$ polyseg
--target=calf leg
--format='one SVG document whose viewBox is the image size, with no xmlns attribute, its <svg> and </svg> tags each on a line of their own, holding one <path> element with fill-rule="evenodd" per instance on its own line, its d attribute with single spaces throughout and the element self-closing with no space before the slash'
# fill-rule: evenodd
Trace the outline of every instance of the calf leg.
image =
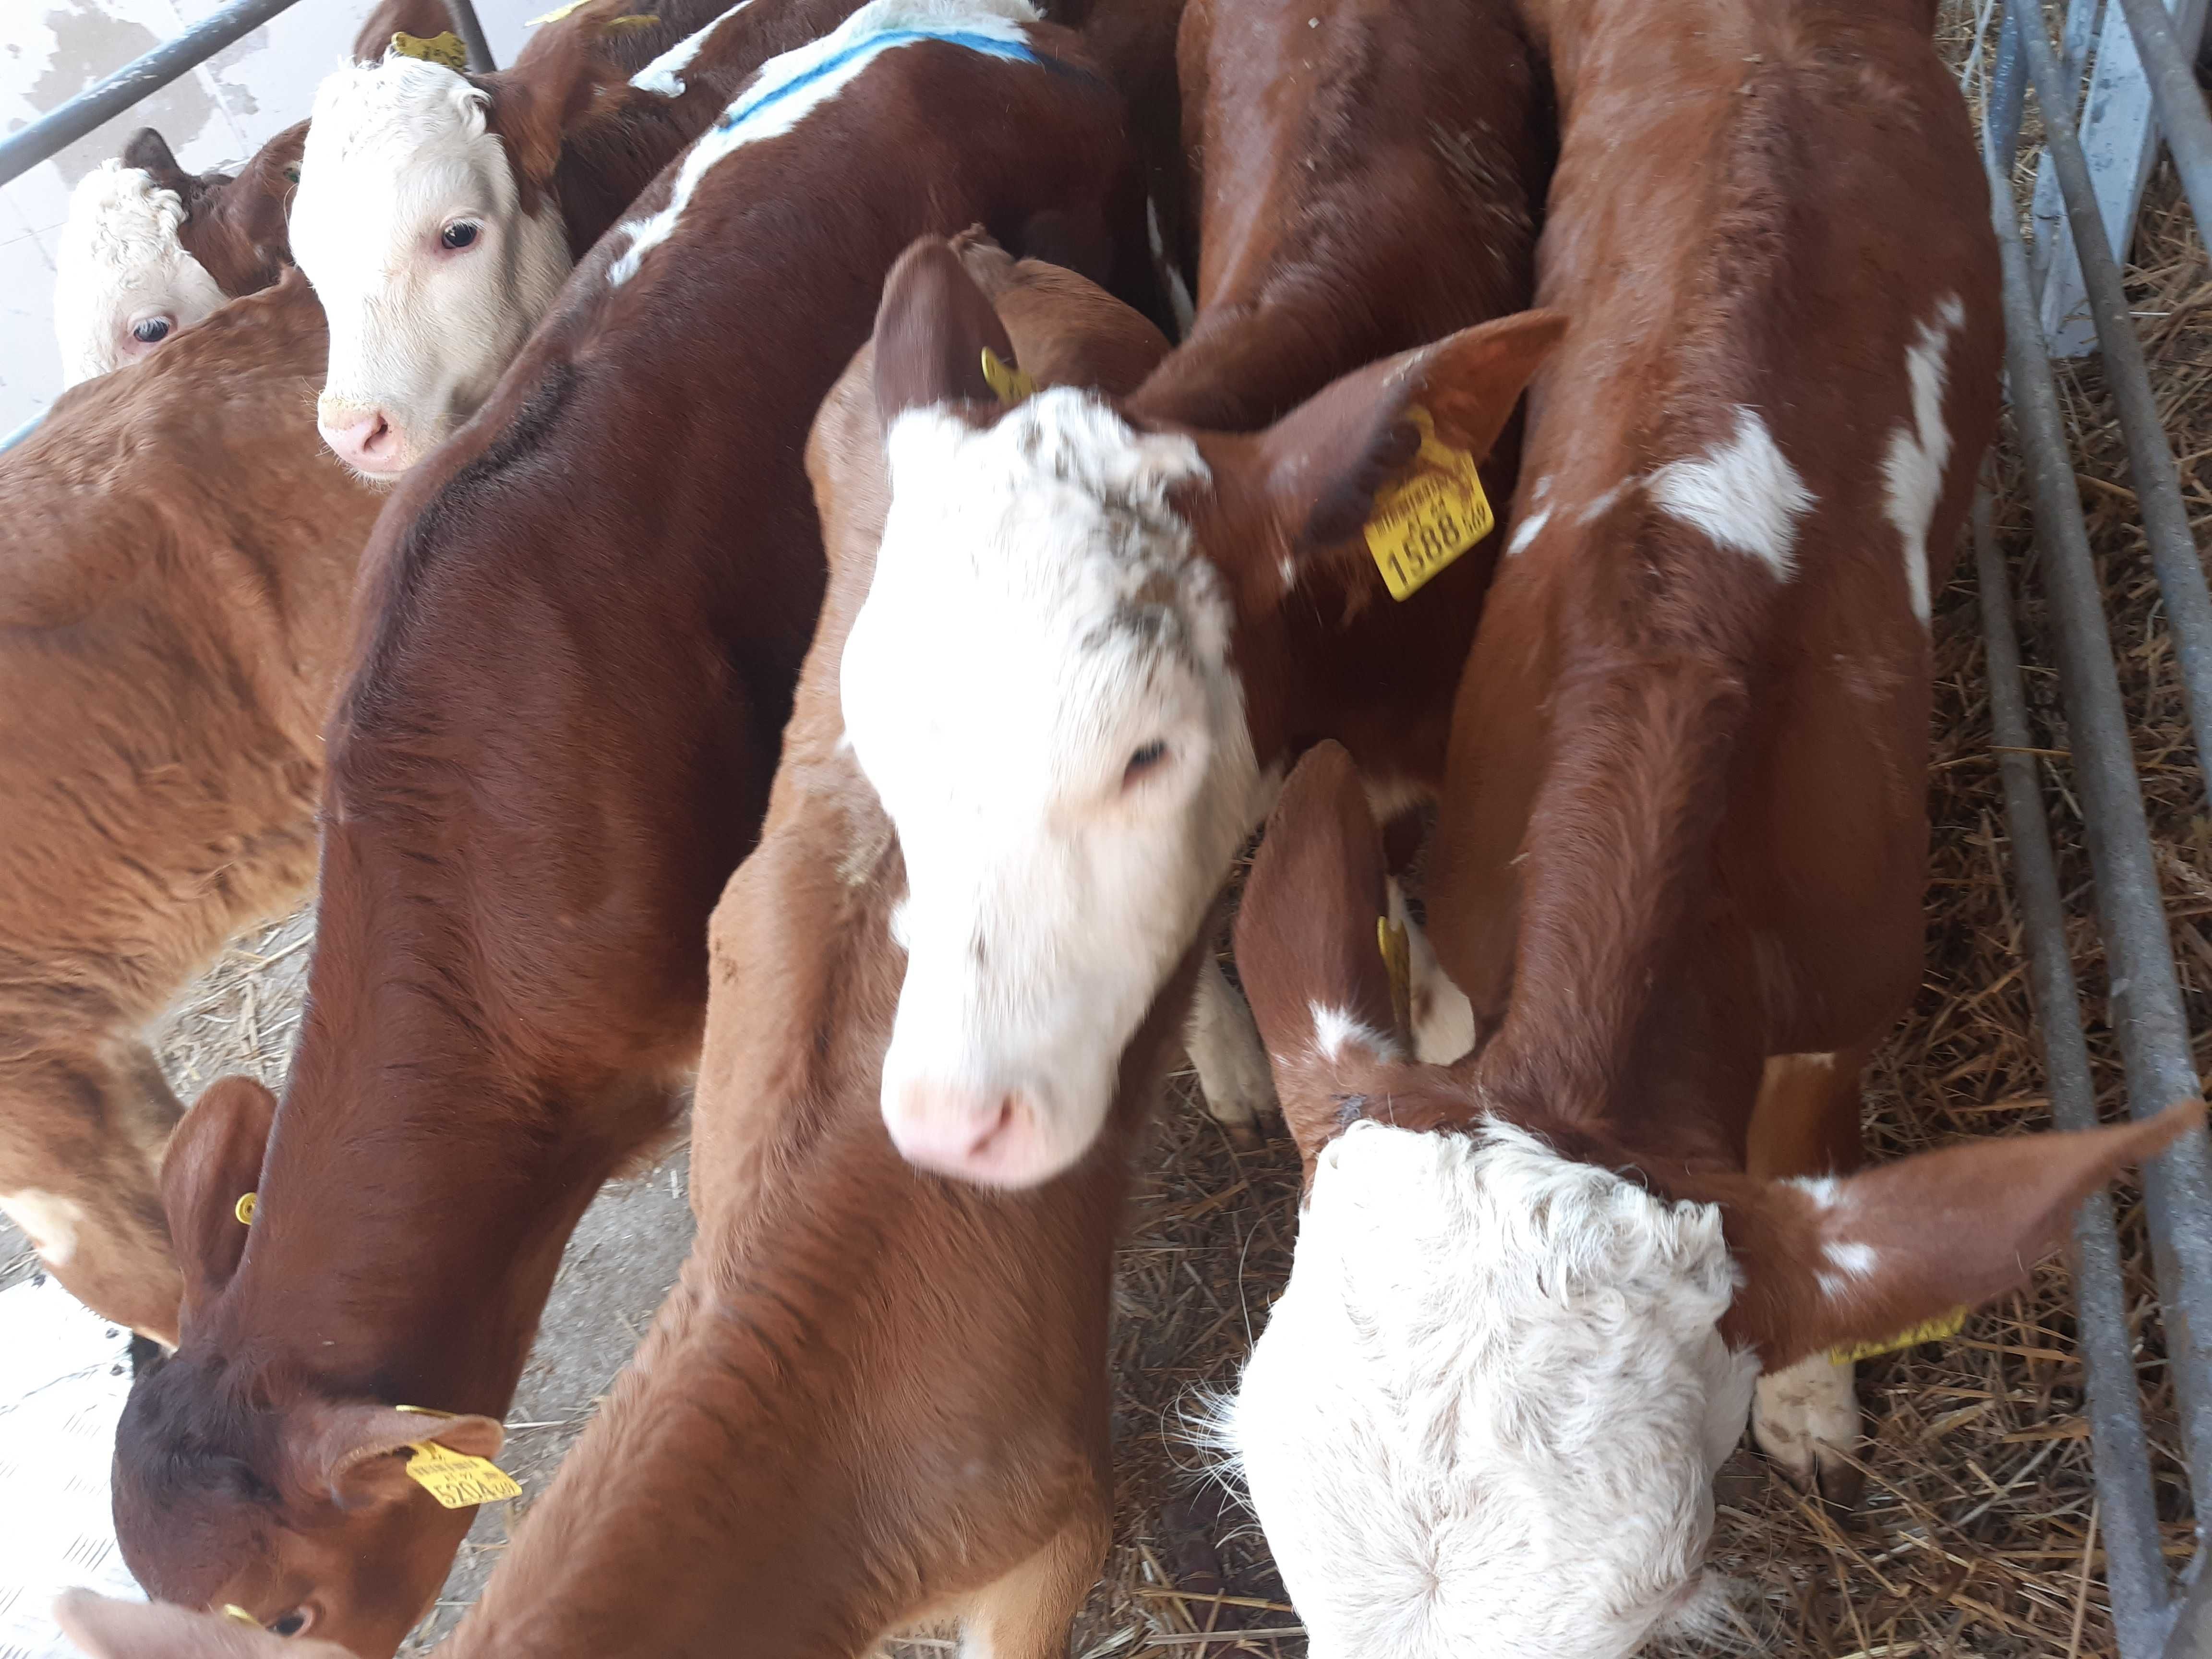
<svg viewBox="0 0 2212 1659">
<path fill-rule="evenodd" d="M 167 1344 L 174 1345 L 182 1286 L 170 1246 L 159 1189 L 161 1157 L 181 1110 L 149 1048 L 132 1041 L 73 1056 L 46 1051 L 0 1068 L 0 1210 L 27 1233 L 48 1272 L 94 1312 Z"/>
<path fill-rule="evenodd" d="M 1098 1577 L 1110 1540 L 1110 1523 L 1102 1507 L 1091 1506 L 1071 1520 L 1037 1552 L 998 1581 L 969 1596 L 963 1612 L 960 1659 L 1065 1659 L 1071 1625 Z"/>
<path fill-rule="evenodd" d="M 1217 917 L 1209 921 L 1185 1030 L 1185 1048 L 1198 1075 L 1207 1110 L 1241 1146 L 1257 1144 L 1259 1112 L 1275 1104 L 1271 1070 L 1248 1003 L 1226 978 L 1212 946 L 1218 932 Z"/>
<path fill-rule="evenodd" d="M 1799 1054 L 1769 1057 L 1751 1125 L 1747 1162 L 1750 1173 L 1761 1178 L 1814 1177 L 1849 1173 L 1863 1163 L 1859 1079 L 1870 1049 L 1863 1047 L 1827 1054 Z M 1855 1506 L 1863 1492 L 1863 1478 L 1848 1460 L 1860 1437 L 1861 1413 L 1855 1390 L 1855 1364 L 1834 1363 L 1821 1352 L 1758 1380 L 1752 1412 L 1756 1443 L 1801 1486 L 1841 1506 Z"/>
</svg>

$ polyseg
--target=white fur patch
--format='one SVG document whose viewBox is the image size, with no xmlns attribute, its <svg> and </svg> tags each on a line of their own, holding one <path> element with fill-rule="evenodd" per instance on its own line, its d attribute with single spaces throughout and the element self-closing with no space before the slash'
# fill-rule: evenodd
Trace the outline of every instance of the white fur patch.
<svg viewBox="0 0 2212 1659">
<path fill-rule="evenodd" d="M 668 203 L 656 213 L 625 225 L 629 243 L 608 270 L 609 284 L 619 287 L 635 276 L 647 253 L 669 239 L 704 176 L 742 148 L 788 133 L 811 112 L 837 98 L 884 52 L 924 39 L 960 37 L 1027 50 L 1021 25 L 1038 21 L 1039 15 L 1028 0 L 871 0 L 826 36 L 767 62 L 708 131 L 686 151 Z"/>
<path fill-rule="evenodd" d="M 631 77 L 631 84 L 642 90 L 672 99 L 680 96 L 685 89 L 684 73 L 724 22 L 746 9 L 753 0 L 738 0 L 713 21 L 670 47 Z"/>
<path fill-rule="evenodd" d="M 289 224 L 294 258 L 315 287 L 331 327 L 330 368 L 318 414 L 327 426 L 343 427 L 374 411 L 401 436 L 404 464 L 411 465 L 480 404 L 553 301 L 570 267 L 565 228 L 549 192 L 528 216 L 506 147 L 487 126 L 488 94 L 444 65 L 391 53 L 376 64 L 350 64 L 325 78 L 317 94 Z M 459 252 L 439 246 L 446 227 L 465 222 L 477 228 L 477 241 Z"/>
<path fill-rule="evenodd" d="M 40 1258 L 52 1268 L 66 1267 L 74 1257 L 86 1212 L 82 1204 L 64 1195 L 36 1188 L 24 1188 L 0 1194 L 0 1210 L 27 1236 Z"/>
<path fill-rule="evenodd" d="M 1815 1273 L 1822 1293 L 1832 1300 L 1846 1295 L 1855 1282 L 1862 1282 L 1874 1276 L 1878 1259 L 1875 1249 L 1863 1243 L 1846 1241 L 1828 1241 L 1822 1245 L 1825 1269 Z"/>
<path fill-rule="evenodd" d="M 1583 506 L 1577 514 L 1577 521 L 1583 524 L 1592 523 L 1610 511 L 1632 486 L 1622 483 L 1607 489 Z"/>
<path fill-rule="evenodd" d="M 204 267 L 182 246 L 179 233 L 187 216 L 177 191 L 155 186 L 151 173 L 109 159 L 79 180 L 58 240 L 54 317 L 66 385 L 73 385 L 123 366 L 222 306 L 226 297 Z M 132 330 L 159 320 L 168 325 L 161 341 L 138 342 Z"/>
<path fill-rule="evenodd" d="M 1508 544 L 1507 553 L 1509 556 L 1521 554 L 1541 532 L 1550 519 L 1550 509 L 1542 509 L 1528 515 L 1516 525 Z"/>
<path fill-rule="evenodd" d="M 1358 1045 L 1379 1058 L 1395 1058 L 1398 1046 L 1390 1036 L 1361 1021 L 1348 1011 L 1316 1001 L 1310 1004 L 1315 1052 L 1326 1062 L 1340 1061 L 1348 1045 Z"/>
<path fill-rule="evenodd" d="M 1775 442 L 1763 417 L 1751 408 L 1737 408 L 1734 438 L 1698 458 L 1675 461 L 1656 470 L 1648 482 L 1652 498 L 1664 510 L 1705 534 L 1717 544 L 1759 559 L 1779 579 L 1787 580 L 1793 572 L 1796 520 L 1816 503 Z"/>
<path fill-rule="evenodd" d="M 1717 1328 L 1736 1287 L 1717 1206 L 1666 1203 L 1609 1171 L 1562 1158 L 1526 1133 L 1489 1121 L 1474 1135 L 1416 1133 L 1363 1120 L 1322 1151 L 1300 1225 L 1292 1274 L 1220 1425 L 1236 1454 L 1285 1582 L 1317 1653 L 1333 1659 L 1463 1659 L 1469 1655 L 1545 1655 L 1547 1659 L 1617 1659 L 1694 1600 L 1712 1517 L 1711 1475 L 1742 1432 L 1757 1366 L 1754 1356 L 1729 1352 Z"/>
<path fill-rule="evenodd" d="M 1915 617 L 1924 626 L 1931 618 L 1927 537 L 1940 496 L 1953 444 L 1942 412 L 1949 336 L 1964 324 L 1964 311 L 1956 295 L 1944 297 L 1905 353 L 1911 404 L 1911 419 L 1893 430 L 1884 466 L 1887 515 L 1900 537 L 1907 591 Z"/>
<path fill-rule="evenodd" d="M 898 831 L 910 886 L 903 918 L 908 965 L 884 1073 L 884 1109 L 896 1133 L 904 1091 L 924 1087 L 991 1099 L 1017 1090 L 1036 1101 L 1042 1139 L 1024 1171 L 1040 1179 L 1082 1153 L 1105 1118 L 1123 1048 L 1202 922 L 1241 842 L 1264 811 L 1271 781 L 1259 775 L 1230 647 L 1232 614 L 1223 579 L 1194 549 L 1170 493 L 1207 477 L 1188 439 L 1136 433 L 1103 402 L 1069 387 L 1034 395 L 982 432 L 939 410 L 908 410 L 886 434 L 892 495 L 871 587 L 842 658 L 842 702 L 854 753 Z"/>
</svg>

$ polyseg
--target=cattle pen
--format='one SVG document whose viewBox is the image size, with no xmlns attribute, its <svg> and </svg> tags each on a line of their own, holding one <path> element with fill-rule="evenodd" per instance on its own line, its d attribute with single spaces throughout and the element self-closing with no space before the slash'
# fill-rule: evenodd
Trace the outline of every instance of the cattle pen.
<svg viewBox="0 0 2212 1659">
<path fill-rule="evenodd" d="M 2212 617 L 2199 544 L 2212 505 L 2212 290 L 2201 228 L 2212 204 L 2212 130 L 2192 69 L 2202 0 L 2073 0 L 2060 14 L 1953 0 L 1940 26 L 1981 125 L 2007 266 L 2008 422 L 1950 588 L 1939 597 L 1928 968 L 1918 1004 L 1868 1074 L 1870 1147 L 1890 1157 L 1970 1136 L 2147 1114 L 2200 1089 L 2212 1027 L 2212 819 L 2197 735 L 2212 713 Z M 1856 1516 L 1831 1515 L 1741 1450 L 1722 1479 L 1715 1560 L 1745 1586 L 1740 1608 L 1758 1651 L 1889 1659 L 1911 1655 L 2212 1656 L 2212 1599 L 2195 1511 L 2212 1480 L 2212 1182 L 2201 1139 L 2083 1211 L 2073 1253 L 1949 1340 L 1870 1362 L 1863 1370 L 1869 1501 Z M 1299 1182 L 1297 1156 L 1278 1125 L 1257 1152 L 1231 1146 L 1180 1079 L 1159 1115 L 1122 1249 L 1115 1294 L 1117 1547 L 1072 1650 L 1084 1659 L 1301 1654 L 1304 1640 L 1254 1523 L 1200 1450 L 1209 1391 L 1227 1387 L 1288 1272 Z M 242 0 L 0 143 L 0 180 L 21 172 L 298 0 Z M 246 1007 L 247 1057 L 274 1074 L 299 993 L 289 942 L 285 985 L 253 1001 L 266 955 L 234 951 L 176 1017 L 166 1059 L 217 1073 L 208 1030 Z M 484 1515 L 422 1643 L 447 1632 L 500 1553 L 510 1515 Z M 477 68 L 491 61 L 468 0 L 447 0 Z M 949 1643 L 894 1644 L 916 1659 Z"/>
</svg>

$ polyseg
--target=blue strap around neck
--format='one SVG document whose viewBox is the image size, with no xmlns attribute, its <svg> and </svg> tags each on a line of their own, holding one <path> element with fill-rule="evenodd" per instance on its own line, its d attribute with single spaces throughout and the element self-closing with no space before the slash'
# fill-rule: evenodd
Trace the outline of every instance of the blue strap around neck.
<svg viewBox="0 0 2212 1659">
<path fill-rule="evenodd" d="M 1009 41 L 994 36 L 962 30 L 898 29 L 869 34 L 798 76 L 734 103 L 715 123 L 716 131 L 727 131 L 860 57 L 911 43 L 936 40 L 1007 61 L 1053 66 L 1024 44 Z"/>
</svg>

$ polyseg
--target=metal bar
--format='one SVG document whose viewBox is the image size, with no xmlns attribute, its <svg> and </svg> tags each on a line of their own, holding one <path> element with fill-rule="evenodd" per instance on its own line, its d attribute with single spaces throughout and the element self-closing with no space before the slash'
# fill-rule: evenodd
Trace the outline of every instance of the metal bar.
<svg viewBox="0 0 2212 1659">
<path fill-rule="evenodd" d="M 2120 1252 L 2109 1196 L 2100 1191 L 2074 1218 L 2075 1279 L 2080 1352 L 2084 1368 L 2110 1598 L 2121 1659 L 2156 1659 L 2164 1645 L 2168 1588 L 2128 1317 Z M 2005 801 L 2014 888 L 2028 954 L 2028 981 L 2042 1031 L 2053 1116 L 2061 1129 L 2084 1130 L 2097 1124 L 2090 1060 L 2081 1026 L 2078 989 L 2066 943 L 2063 904 L 2034 759 L 2007 570 L 1990 533 L 1989 491 L 1977 490 L 1972 520 L 1993 731 Z"/>
<path fill-rule="evenodd" d="M 2171 635 L 2201 758 L 2212 735 L 2212 601 L 2142 349 L 2134 331 L 2118 267 L 2103 234 L 2101 215 L 2068 105 L 2068 94 L 2040 18 L 2023 9 L 2021 38 L 2043 114 L 2047 152 L 2060 181 L 2109 388 L 2119 417 L 2148 541 L 2168 613 Z"/>
<path fill-rule="evenodd" d="M 2163 1659 L 2212 1659 L 2212 1573 L 2202 1573 L 2191 1586 L 2178 1610 L 2172 1632 L 2163 1650 Z"/>
<path fill-rule="evenodd" d="M 2159 124 L 2200 232 L 2212 235 L 2212 119 L 2193 73 L 2190 52 L 2175 32 L 2172 20 L 2160 0 L 2120 0 L 2151 91 Z"/>
<path fill-rule="evenodd" d="M 2008 177 L 2015 161 L 2021 127 L 2023 122 L 2027 75 L 2022 63 L 2014 7 L 2008 3 L 2000 28 L 1995 63 L 1990 72 L 1985 112 L 1985 145 L 1993 150 L 2000 173 Z"/>
<path fill-rule="evenodd" d="M 0 439 L 0 453 L 3 453 L 26 440 L 44 419 L 44 410 L 27 419 L 16 428 Z"/>
<path fill-rule="evenodd" d="M 0 141 L 0 183 L 3 185 L 119 114 L 155 90 L 177 79 L 299 0 L 234 0 L 232 3 L 117 71 L 29 125 Z"/>
<path fill-rule="evenodd" d="M 2107 963 L 2112 1024 L 2120 1037 L 2132 1113 L 2140 1118 L 2199 1092 L 2103 604 L 2063 437 L 2064 425 L 2042 342 L 2011 191 L 1984 152 L 2002 264 L 2007 360 L 2015 418 L 2030 441 L 2029 470 L 2059 659 L 2074 770 L 2081 795 Z M 2193 1492 L 2200 1504 L 2212 1499 L 2212 1402 L 2203 1384 L 2212 1374 L 2212 1163 L 2203 1133 L 2188 1135 L 2143 1171 L 2152 1243 Z M 2020 31 L 2033 58 L 2035 27 Z"/>
<path fill-rule="evenodd" d="M 471 0 L 444 0 L 449 15 L 465 47 L 470 67 L 477 73 L 489 73 L 495 70 L 496 64 Z"/>
</svg>

